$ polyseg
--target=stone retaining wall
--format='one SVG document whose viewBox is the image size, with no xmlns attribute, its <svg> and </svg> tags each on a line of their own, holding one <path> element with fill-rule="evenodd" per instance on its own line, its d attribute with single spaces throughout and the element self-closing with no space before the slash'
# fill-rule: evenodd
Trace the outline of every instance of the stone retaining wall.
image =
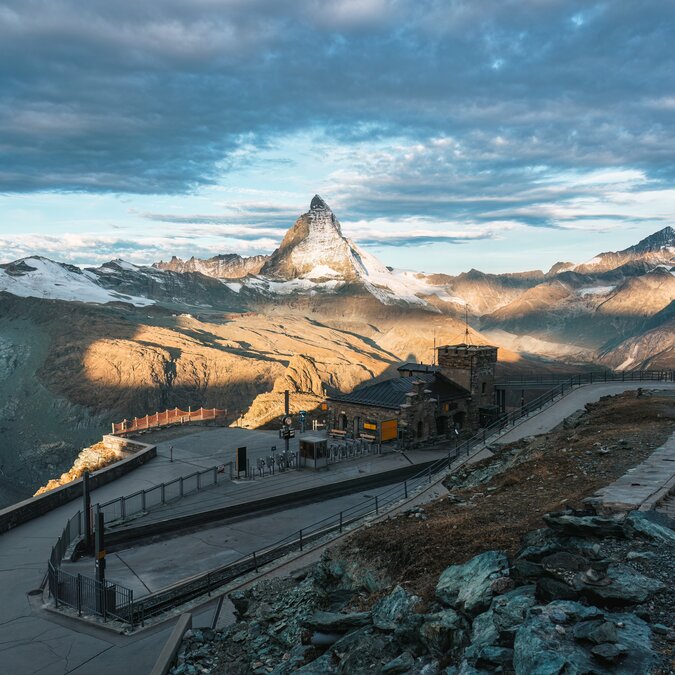
<svg viewBox="0 0 675 675">
<path fill-rule="evenodd" d="M 0 510 L 0 534 L 34 518 L 38 517 L 62 505 L 82 496 L 82 479 L 80 478 L 61 487 Z M 145 463 L 157 455 L 156 446 L 109 436 L 103 436 L 103 443 L 122 442 L 127 452 L 136 450 L 133 455 L 110 465 L 91 474 L 90 483 L 92 490 L 113 481 Z"/>
</svg>

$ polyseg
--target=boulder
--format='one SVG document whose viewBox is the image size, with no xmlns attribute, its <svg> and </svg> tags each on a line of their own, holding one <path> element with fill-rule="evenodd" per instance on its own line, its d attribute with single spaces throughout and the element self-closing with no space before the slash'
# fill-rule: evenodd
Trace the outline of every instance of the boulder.
<svg viewBox="0 0 675 675">
<path fill-rule="evenodd" d="M 406 651 L 399 656 L 393 659 L 383 666 L 381 672 L 384 675 L 395 675 L 409 673 L 413 667 L 414 663 L 413 655 Z"/>
<path fill-rule="evenodd" d="M 443 603 L 453 608 L 464 612 L 469 615 L 475 615 L 487 609 L 490 604 L 495 593 L 492 585 L 495 580 L 509 575 L 509 564 L 505 553 L 498 551 L 490 551 L 474 557 L 465 564 L 449 566 L 441 575 L 436 587 L 436 596 Z"/>
<path fill-rule="evenodd" d="M 339 672 L 333 661 L 332 657 L 330 653 L 326 653 L 317 659 L 293 671 L 293 672 L 304 675 L 335 675 Z"/>
<path fill-rule="evenodd" d="M 370 612 L 358 612 L 345 614 L 334 612 L 317 611 L 312 615 L 304 620 L 303 624 L 306 628 L 323 633 L 343 633 L 369 625 L 371 622 L 371 616 Z"/>
<path fill-rule="evenodd" d="M 642 604 L 656 593 L 664 589 L 665 585 L 660 581 L 638 573 L 629 566 L 620 564 L 615 564 L 608 567 L 606 576 L 597 582 L 588 579 L 582 574 L 578 575 L 575 581 L 575 588 L 583 595 L 592 601 L 607 605 Z"/>
<path fill-rule="evenodd" d="M 465 620 L 457 611 L 449 609 L 437 613 L 426 615 L 419 631 L 419 639 L 432 656 L 442 656 L 461 647 L 465 641 L 469 629 Z"/>
<path fill-rule="evenodd" d="M 476 657 L 475 664 L 476 668 L 485 668 L 491 671 L 498 667 L 507 668 L 511 669 L 513 658 L 513 649 L 504 647 L 494 646 L 488 646 L 480 649 Z"/>
<path fill-rule="evenodd" d="M 582 537 L 625 537 L 625 532 L 622 526 L 622 522 L 619 517 L 582 514 L 577 514 L 573 512 L 561 512 L 544 514 L 544 521 L 555 531 L 569 536 Z"/>
<path fill-rule="evenodd" d="M 596 620 L 583 621 L 574 626 L 573 634 L 575 639 L 581 641 L 587 641 L 596 644 L 606 643 L 610 642 L 613 643 L 617 641 L 618 635 L 616 627 L 613 622 L 600 619 Z"/>
<path fill-rule="evenodd" d="M 616 636 L 604 624 L 603 613 L 597 608 L 584 606 L 576 602 L 558 601 L 531 611 L 527 619 L 517 631 L 514 646 L 513 667 L 517 675 L 573 673 L 614 673 L 618 675 L 631 675 L 648 672 L 655 656 L 651 648 L 649 627 L 645 622 L 630 613 L 613 615 Z M 599 644 L 584 638 L 577 639 L 576 634 L 587 636 L 592 634 L 599 639 L 604 635 L 615 638 L 616 642 L 603 642 Z M 568 619 L 564 626 L 551 618 L 554 611 L 565 613 Z"/>
<path fill-rule="evenodd" d="M 560 570 L 565 571 L 577 571 L 589 568 L 589 561 L 584 557 L 568 551 L 562 551 L 557 551 L 549 555 L 544 556 L 540 561 L 543 567 L 548 571 Z"/>
<path fill-rule="evenodd" d="M 670 527 L 671 519 L 664 517 L 659 517 L 661 514 L 654 515 L 650 512 L 632 511 L 626 518 L 624 522 L 624 529 L 628 536 L 641 536 L 654 541 L 675 544 L 675 531 Z"/>
<path fill-rule="evenodd" d="M 378 601 L 372 608 L 372 621 L 374 626 L 380 630 L 393 631 L 403 622 L 405 616 L 411 612 L 416 605 L 420 602 L 420 598 L 409 594 L 401 586 L 397 586 L 391 593 Z"/>
<path fill-rule="evenodd" d="M 591 648 L 591 653 L 600 660 L 610 664 L 614 664 L 625 655 L 628 651 L 626 647 L 620 644 L 604 643 Z"/>
<path fill-rule="evenodd" d="M 504 595 L 494 598 L 490 608 L 485 612 L 475 617 L 472 625 L 471 636 L 471 643 L 465 652 L 465 657 L 471 662 L 475 661 L 484 647 L 493 646 L 512 647 L 515 633 L 520 624 L 524 621 L 528 611 L 535 603 L 534 591 L 535 587 L 531 585 L 517 588 Z"/>
<path fill-rule="evenodd" d="M 244 617 L 249 607 L 251 599 L 250 592 L 241 590 L 239 591 L 234 591 L 228 594 L 228 597 L 234 606 L 236 614 L 241 618 Z"/>
<path fill-rule="evenodd" d="M 400 651 L 396 643 L 390 635 L 376 633 L 370 626 L 351 632 L 334 644 L 330 651 L 334 662 L 338 663 L 337 673 L 351 675 L 355 673 L 378 672 L 383 666 L 391 661 Z"/>
<path fill-rule="evenodd" d="M 542 577 L 537 580 L 536 591 L 536 595 L 539 600 L 546 603 L 556 600 L 574 600 L 579 597 L 579 593 L 566 582 L 550 577 Z"/>
</svg>

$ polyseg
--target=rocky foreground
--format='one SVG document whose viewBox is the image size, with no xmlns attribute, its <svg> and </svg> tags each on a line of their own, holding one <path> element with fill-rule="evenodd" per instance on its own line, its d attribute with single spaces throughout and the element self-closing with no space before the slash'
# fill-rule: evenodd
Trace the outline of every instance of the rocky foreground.
<svg viewBox="0 0 675 675">
<path fill-rule="evenodd" d="M 174 674 L 206 673 L 417 673 L 434 674 L 519 673 L 672 673 L 675 642 L 675 534 L 673 522 L 657 512 L 603 515 L 583 507 L 584 499 L 641 461 L 674 432 L 675 404 L 673 398 L 646 393 L 642 398 L 630 393 L 606 399 L 569 419 L 556 431 L 496 450 L 494 457 L 447 479 L 448 497 L 362 530 L 340 547 L 325 554 L 319 563 L 288 578 L 268 580 L 230 596 L 239 619 L 220 631 L 194 630 L 186 636 Z"/>
<path fill-rule="evenodd" d="M 271 580 L 230 596 L 238 613 L 238 622 L 220 631 L 196 630 L 188 632 L 173 675 L 204 673 L 304 673 L 313 675 L 367 673 L 473 674 L 482 673 L 669 673 L 673 665 L 675 597 L 671 584 L 675 574 L 675 531 L 657 515 L 634 512 L 626 517 L 570 512 L 547 514 L 547 527 L 526 534 L 522 547 L 511 560 L 503 551 L 486 551 L 463 564 L 448 566 L 438 578 L 433 601 L 425 601 L 399 585 L 389 588 L 372 571 L 327 555 L 314 567 L 291 578 Z"/>
</svg>

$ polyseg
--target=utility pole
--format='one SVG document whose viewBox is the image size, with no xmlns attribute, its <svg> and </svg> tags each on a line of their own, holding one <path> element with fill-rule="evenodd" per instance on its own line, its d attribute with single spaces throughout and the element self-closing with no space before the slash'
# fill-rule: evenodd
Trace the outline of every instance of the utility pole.
<svg viewBox="0 0 675 675">
<path fill-rule="evenodd" d="M 284 393 L 284 402 L 285 422 L 288 420 L 290 411 L 290 399 L 289 390 L 287 389 Z M 285 433 L 284 436 L 286 457 L 288 457 L 289 447 L 290 438 L 288 433 Z"/>
<path fill-rule="evenodd" d="M 83 477 L 83 513 L 84 519 L 85 549 L 88 554 L 92 549 L 92 545 L 91 536 L 92 532 L 91 519 L 91 507 L 90 488 L 89 481 L 90 475 L 88 470 L 85 470 Z"/>
<path fill-rule="evenodd" d="M 97 513 L 95 536 L 95 557 L 96 579 L 99 583 L 97 598 L 97 609 L 105 618 L 106 614 L 106 601 L 105 568 L 106 562 L 105 557 L 106 555 L 104 537 L 104 513 L 99 510 Z"/>
</svg>

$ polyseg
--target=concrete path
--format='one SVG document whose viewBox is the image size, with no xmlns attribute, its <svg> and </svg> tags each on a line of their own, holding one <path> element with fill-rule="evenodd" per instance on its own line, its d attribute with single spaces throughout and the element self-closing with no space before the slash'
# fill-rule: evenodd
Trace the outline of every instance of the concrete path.
<svg viewBox="0 0 675 675">
<path fill-rule="evenodd" d="M 0 675 L 90 673 L 99 675 L 116 674 L 131 666 L 135 675 L 149 672 L 171 629 L 171 623 L 128 637 L 59 615 L 41 608 L 40 596 L 27 596 L 30 591 L 38 589 L 43 581 L 51 548 L 69 518 L 81 508 L 80 500 L 76 500 L 47 514 L 0 535 Z M 158 456 L 150 462 L 112 483 L 92 492 L 92 503 L 102 502 L 138 491 L 219 463 L 213 449 L 226 439 L 234 444 L 244 442 L 265 452 L 275 434 L 241 429 L 206 429 L 193 428 L 176 438 L 158 444 Z M 335 466 L 337 475 L 342 471 L 352 475 L 359 470 L 353 462 Z M 289 476 L 296 481 L 303 474 L 293 472 L 264 480 L 273 481 L 278 477 L 280 487 Z M 218 440 L 207 441 L 209 433 L 217 432 Z M 170 461 L 169 447 L 174 444 L 174 462 Z M 154 440 L 152 435 L 144 435 L 143 440 L 150 443 Z M 199 494 L 206 499 L 210 497 L 208 490 Z M 200 618 L 197 614 L 194 625 L 200 625 Z M 396 456 L 395 462 L 405 462 L 400 456 Z M 230 549 L 240 545 L 232 540 Z M 365 462 L 376 462 L 378 457 Z"/>
<path fill-rule="evenodd" d="M 596 402 L 603 396 L 620 394 L 626 391 L 633 391 L 641 388 L 646 391 L 651 390 L 662 390 L 675 391 L 675 383 L 648 382 L 603 383 L 583 385 L 549 407 L 534 415 L 497 439 L 497 443 L 507 443 L 516 441 L 526 437 L 545 433 L 559 424 L 566 418 L 582 408 L 588 403 Z"/>
<path fill-rule="evenodd" d="M 27 675 L 35 673 L 61 675 L 67 673 L 110 675 L 126 672 L 142 675 L 149 672 L 171 630 L 172 623 L 162 624 L 133 636 L 124 636 L 49 612 L 40 606 L 40 596 L 28 596 L 30 591 L 38 588 L 43 580 L 51 547 L 67 521 L 81 506 L 77 500 L 0 536 L 0 675 Z M 174 442 L 186 453 L 179 456 L 174 448 L 174 463 L 168 461 L 166 441 L 162 443 L 159 456 L 144 466 L 93 493 L 93 502 L 104 501 L 143 489 L 195 471 L 197 466 L 206 467 L 214 465 L 213 449 L 189 447 L 182 440 Z M 639 383 L 609 383 L 584 386 L 510 432 L 500 440 L 511 440 L 547 431 L 586 403 L 607 395 L 637 388 Z M 268 437 L 251 436 L 251 448 L 254 439 L 259 439 L 261 453 L 271 443 L 273 432 L 253 432 L 246 430 L 235 430 L 245 434 L 268 433 Z M 209 620 L 212 608 L 196 611 L 195 624 L 202 625 Z M 658 384 L 658 389 L 671 388 L 675 385 Z M 239 443 L 241 438 L 231 437 L 232 443 Z M 152 442 L 152 436 L 144 436 L 144 440 Z M 642 388 L 651 388 L 648 382 Z"/>
<path fill-rule="evenodd" d="M 636 466 L 628 470 L 625 474 L 609 485 L 597 491 L 591 499 L 593 504 L 597 504 L 606 511 L 625 512 L 637 509 L 648 510 L 655 507 L 659 498 L 664 499 L 668 494 L 671 487 L 675 487 L 675 433 L 662 446 L 658 448 L 646 459 Z"/>
</svg>

